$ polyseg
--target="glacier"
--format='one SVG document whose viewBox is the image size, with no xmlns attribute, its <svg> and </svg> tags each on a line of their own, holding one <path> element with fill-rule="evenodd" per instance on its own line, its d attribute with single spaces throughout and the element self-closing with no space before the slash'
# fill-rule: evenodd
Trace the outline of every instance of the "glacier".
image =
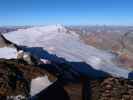
<svg viewBox="0 0 133 100">
<path fill-rule="evenodd" d="M 84 75 L 98 77 L 98 78 L 103 77 L 106 75 L 104 74 L 109 74 L 116 77 L 122 77 L 128 79 L 133 79 L 132 72 L 131 72 L 128 70 L 120 67 L 113 62 L 114 58 L 115 60 L 115 55 L 106 51 L 100 50 L 93 47 L 89 45 L 87 45 L 80 40 L 80 36 L 74 32 L 72 31 L 67 30 L 63 25 L 49 25 L 45 26 L 36 26 L 29 28 L 25 29 L 21 29 L 16 31 L 5 34 L 4 35 L 7 39 L 19 45 L 23 45 L 29 47 L 29 49 L 25 49 L 28 51 L 37 56 L 41 59 L 45 58 L 57 62 L 62 62 L 66 61 L 71 63 L 69 64 L 72 64 L 72 68 L 80 73 Z"/>
</svg>

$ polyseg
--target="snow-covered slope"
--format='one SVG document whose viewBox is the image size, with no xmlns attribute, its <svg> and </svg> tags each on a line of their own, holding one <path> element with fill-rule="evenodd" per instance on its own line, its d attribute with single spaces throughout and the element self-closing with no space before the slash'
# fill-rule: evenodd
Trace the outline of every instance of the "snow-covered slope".
<svg viewBox="0 0 133 100">
<path fill-rule="evenodd" d="M 15 58 L 16 58 L 16 56 L 17 50 L 15 48 L 7 47 L 2 47 L 4 48 L 0 48 L 0 58 L 10 59 Z"/>
<path fill-rule="evenodd" d="M 43 76 L 45 77 L 38 77 L 32 80 L 31 82 L 31 86 L 30 95 L 33 96 L 40 92 L 52 84 L 53 83 L 48 80 L 48 76 Z"/>
<path fill-rule="evenodd" d="M 57 37 L 58 39 L 59 37 L 57 36 L 60 36 L 60 38 L 64 36 L 66 36 L 66 33 L 67 30 L 61 25 L 50 25 L 48 26 L 44 26 L 34 27 L 26 29 L 21 29 L 17 31 L 9 33 L 10 34 L 4 34 L 5 36 L 13 42 L 14 42 L 20 45 L 24 45 L 25 44 L 29 46 L 39 46 L 45 42 L 49 40 L 51 40 Z M 72 35 L 68 35 L 67 36 L 71 36 Z M 72 34 L 75 35 L 77 34 Z"/>
<path fill-rule="evenodd" d="M 130 71 L 118 67 L 113 63 L 112 58 L 113 60 L 115 56 L 112 54 L 105 51 L 102 51 L 95 48 L 91 46 L 89 46 L 85 44 L 81 41 L 80 40 L 79 36 L 74 32 L 68 32 L 68 31 L 64 26 L 60 25 L 50 25 L 48 26 L 38 26 L 26 29 L 22 29 L 15 32 L 10 32 L 12 33 L 5 34 L 5 37 L 11 41 L 20 45 L 24 45 L 32 48 L 33 49 L 28 49 L 33 53 L 37 55 L 37 56 L 41 58 L 46 58 L 44 57 L 54 60 L 61 61 L 61 59 L 55 59 L 56 56 L 63 58 L 68 61 L 71 62 L 77 63 L 82 62 L 84 62 L 92 66 L 94 69 L 103 71 L 108 73 L 114 76 L 125 77 L 123 78 L 128 78 Z M 81 66 L 74 66 L 74 70 L 75 69 L 80 72 L 87 75 L 90 75 L 90 68 Z M 47 52 L 48 50 L 48 54 Z M 51 56 L 52 54 L 52 58 Z"/>
</svg>

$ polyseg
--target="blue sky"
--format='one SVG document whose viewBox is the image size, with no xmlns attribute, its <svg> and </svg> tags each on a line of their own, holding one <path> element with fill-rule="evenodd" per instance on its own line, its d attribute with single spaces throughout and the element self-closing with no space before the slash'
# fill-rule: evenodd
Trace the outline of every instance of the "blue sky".
<svg viewBox="0 0 133 100">
<path fill-rule="evenodd" d="M 79 25 L 83 24 L 81 25 L 94 24 L 92 25 L 98 24 L 102 24 L 121 25 L 133 25 L 133 0 L 0 0 L 0 25 L 37 25 L 54 24 Z"/>
</svg>

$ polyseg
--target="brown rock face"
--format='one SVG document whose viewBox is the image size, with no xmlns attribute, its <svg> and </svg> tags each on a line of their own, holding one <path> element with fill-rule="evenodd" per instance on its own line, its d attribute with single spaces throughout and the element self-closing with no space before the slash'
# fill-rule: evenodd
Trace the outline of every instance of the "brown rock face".
<svg viewBox="0 0 133 100">
<path fill-rule="evenodd" d="M 91 82 L 92 96 L 92 100 L 133 100 L 133 81 L 126 80 L 112 77 L 108 77 L 110 78 L 107 78 L 103 80 L 97 81 L 93 81 Z"/>
<path fill-rule="evenodd" d="M 90 99 L 84 99 L 87 100 L 133 100 L 133 81 L 126 80 L 112 77 L 108 77 L 108 78 L 101 80 L 96 80 L 90 81 L 90 85 L 88 82 L 88 86 L 90 90 L 87 91 L 91 93 L 89 93 L 87 94 L 89 98 Z M 83 92 L 82 88 L 83 90 L 83 83 L 81 83 L 79 84 L 73 85 L 73 84 L 65 86 L 65 88 L 69 94 L 69 95 L 71 98 L 71 100 L 83 100 L 82 97 L 83 99 L 82 90 Z M 84 87 L 84 88 L 88 88 L 86 87 Z"/>
</svg>

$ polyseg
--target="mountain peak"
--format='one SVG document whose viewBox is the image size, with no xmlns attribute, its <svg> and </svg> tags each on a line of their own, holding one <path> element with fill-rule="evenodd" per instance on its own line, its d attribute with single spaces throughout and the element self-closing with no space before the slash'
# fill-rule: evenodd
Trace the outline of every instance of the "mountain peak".
<svg viewBox="0 0 133 100">
<path fill-rule="evenodd" d="M 56 32 L 60 32 L 58 33 L 63 32 L 63 33 L 67 32 L 67 29 L 65 28 L 66 27 L 60 24 L 55 24 L 53 25 L 40 26 L 36 26 L 31 29 L 35 28 L 37 30 L 41 30 L 39 31 L 51 33 L 54 32 L 55 33 Z"/>
</svg>

